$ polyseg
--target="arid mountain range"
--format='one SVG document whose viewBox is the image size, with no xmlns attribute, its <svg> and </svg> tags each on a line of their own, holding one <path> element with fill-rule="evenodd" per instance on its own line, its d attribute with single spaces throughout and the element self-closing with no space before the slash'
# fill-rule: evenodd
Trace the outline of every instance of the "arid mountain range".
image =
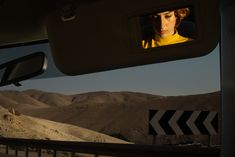
<svg viewBox="0 0 235 157">
<path fill-rule="evenodd" d="M 212 110 L 219 111 L 220 105 L 220 92 L 209 93 L 205 94 L 182 96 L 162 96 L 143 93 L 127 92 L 106 92 L 106 91 L 86 93 L 74 95 L 66 95 L 35 90 L 28 90 L 23 92 L 13 91 L 0 91 L 0 105 L 7 109 L 15 108 L 13 109 L 18 113 L 30 116 L 73 125 L 75 126 L 92 130 L 128 141 L 141 144 L 153 144 L 153 137 L 148 134 L 149 109 L 166 110 Z M 175 137 L 175 136 L 166 142 L 164 137 L 159 137 L 158 143 L 175 143 L 184 142 L 192 138 L 190 137 Z M 198 137 L 195 139 L 202 143 L 208 137 Z"/>
</svg>

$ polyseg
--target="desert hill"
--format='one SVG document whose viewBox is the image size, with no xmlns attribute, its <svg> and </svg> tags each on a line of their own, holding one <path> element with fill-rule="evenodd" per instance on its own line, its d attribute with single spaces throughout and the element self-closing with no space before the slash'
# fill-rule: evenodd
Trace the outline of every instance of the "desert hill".
<svg viewBox="0 0 235 157">
<path fill-rule="evenodd" d="M 129 92 L 108 92 L 104 91 L 100 92 L 95 92 L 72 95 L 66 95 L 54 93 L 50 93 L 34 90 L 28 90 L 23 92 L 9 91 L 0 92 L 5 98 L 4 103 L 4 107 L 9 108 L 14 107 L 16 111 L 28 115 L 64 123 L 71 124 L 120 138 L 136 143 L 152 144 L 152 136 L 148 135 L 148 125 L 149 111 L 150 109 L 163 110 L 214 110 L 219 111 L 220 99 L 220 92 L 209 93 L 196 95 L 180 96 L 162 96 L 143 93 Z M 12 101 L 16 102 L 19 98 L 21 101 L 16 104 L 12 103 Z M 29 98 L 33 100 L 30 106 Z M 0 106 L 2 103 L 0 97 Z M 5 99 L 9 97 L 8 101 Z"/>
<path fill-rule="evenodd" d="M 15 114 L 9 111 L 2 107 L 0 107 L 0 133 L 2 137 L 24 138 L 35 139 L 53 140 L 70 141 L 91 142 L 95 142 L 128 143 L 124 141 L 114 138 L 94 131 L 86 129 L 80 127 L 67 124 L 55 122 L 43 119 L 30 117 L 31 116 L 27 116 L 20 114 Z"/>
</svg>

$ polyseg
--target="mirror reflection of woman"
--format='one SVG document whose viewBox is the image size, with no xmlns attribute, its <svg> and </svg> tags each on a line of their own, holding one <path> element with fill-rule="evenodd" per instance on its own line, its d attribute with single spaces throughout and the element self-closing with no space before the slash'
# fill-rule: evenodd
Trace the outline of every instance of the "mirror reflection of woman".
<svg viewBox="0 0 235 157">
<path fill-rule="evenodd" d="M 182 36 L 179 34 L 178 33 L 177 29 L 178 27 L 181 23 L 184 18 L 189 15 L 190 11 L 188 8 L 181 8 L 183 9 L 179 9 L 170 11 L 166 11 L 150 15 L 149 17 L 151 21 L 152 26 L 154 31 L 154 36 L 153 36 L 148 39 L 142 40 L 142 47 L 146 49 L 149 48 L 153 48 L 155 47 L 168 45 L 180 43 L 190 41 L 191 39 L 187 37 Z"/>
</svg>

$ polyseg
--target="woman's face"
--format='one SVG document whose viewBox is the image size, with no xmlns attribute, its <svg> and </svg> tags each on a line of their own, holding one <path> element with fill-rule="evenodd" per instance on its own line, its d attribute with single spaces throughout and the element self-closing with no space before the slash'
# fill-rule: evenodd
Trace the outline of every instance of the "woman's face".
<svg viewBox="0 0 235 157">
<path fill-rule="evenodd" d="M 175 32 L 176 21 L 176 17 L 174 11 L 166 11 L 164 12 L 158 13 L 154 15 L 153 16 L 154 20 L 153 18 L 153 28 L 155 32 L 159 37 L 163 38 L 173 35 Z"/>
</svg>

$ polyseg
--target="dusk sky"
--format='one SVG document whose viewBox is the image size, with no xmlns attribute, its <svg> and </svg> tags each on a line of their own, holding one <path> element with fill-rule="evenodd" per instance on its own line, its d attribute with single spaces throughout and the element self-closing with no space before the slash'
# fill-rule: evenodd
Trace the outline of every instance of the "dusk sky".
<svg viewBox="0 0 235 157">
<path fill-rule="evenodd" d="M 55 92 L 67 94 L 76 94 L 85 92 L 100 91 L 129 91 L 147 93 L 159 95 L 184 95 L 204 93 L 212 92 L 220 90 L 220 69 L 219 46 L 217 46 L 211 53 L 205 56 L 197 58 L 174 61 L 163 63 L 120 69 L 103 72 L 88 74 L 77 76 L 61 76 L 62 74 L 56 70 L 52 60 L 49 60 L 49 66 L 47 71 L 40 77 L 60 76 L 54 78 L 38 79 L 28 80 L 21 82 L 22 86 L 17 88 L 13 85 L 9 85 L 1 88 L 0 90 L 19 90 L 36 89 L 51 92 Z M 1 64 L 11 60 L 13 55 L 23 56 L 30 53 L 42 51 L 50 55 L 50 49 L 48 44 L 37 44 L 39 45 L 25 46 L 16 48 L 0 49 L 0 62 Z"/>
</svg>

